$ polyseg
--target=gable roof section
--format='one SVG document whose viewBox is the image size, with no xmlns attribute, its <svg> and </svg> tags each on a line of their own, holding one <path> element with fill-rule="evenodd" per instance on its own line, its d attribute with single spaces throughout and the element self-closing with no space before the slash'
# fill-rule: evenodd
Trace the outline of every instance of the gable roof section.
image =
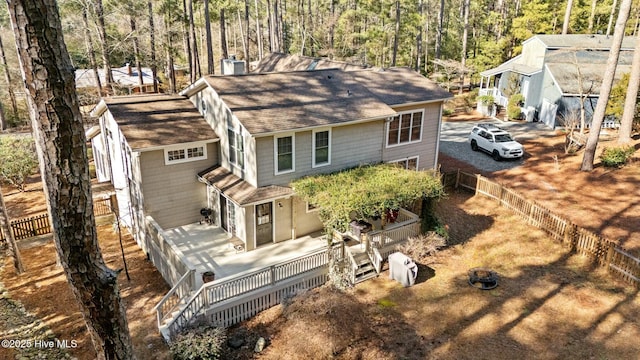
<svg viewBox="0 0 640 360">
<path fill-rule="evenodd" d="M 228 197 L 241 206 L 277 198 L 285 197 L 293 195 L 293 191 L 291 188 L 274 185 L 271 185 L 257 188 L 232 173 L 220 165 L 216 165 L 197 174 L 202 179 L 207 183 L 215 187 Z"/>
<path fill-rule="evenodd" d="M 375 95 L 379 99 L 388 105 L 393 106 L 425 102 L 442 101 L 453 96 L 434 82 L 428 79 L 412 69 L 404 67 L 395 67 L 397 68 L 379 69 L 369 69 L 349 72 L 359 82 Z"/>
<path fill-rule="evenodd" d="M 242 124 L 252 135 L 256 135 L 332 125 L 362 120 L 383 119 L 396 114 L 396 112 L 355 79 L 350 73 L 335 69 L 281 73 L 250 74 L 231 76 L 208 76 L 203 79 L 212 87 Z"/>
<path fill-rule="evenodd" d="M 612 36 L 589 34 L 568 34 L 564 35 L 558 34 L 552 35 L 536 35 L 526 40 L 525 43 L 536 39 L 542 42 L 548 49 L 571 48 L 576 48 L 594 50 L 604 50 L 609 51 L 611 47 L 613 38 Z M 622 46 L 622 50 L 633 50 L 635 46 L 636 37 L 627 36 L 623 39 Z"/>
<path fill-rule="evenodd" d="M 311 70 L 332 69 L 337 68 L 348 71 L 369 68 L 365 65 L 359 65 L 346 62 L 332 60 L 325 58 L 318 58 L 295 55 L 291 55 L 277 52 L 275 53 L 270 53 L 264 57 L 257 63 L 256 68 L 251 71 L 255 73 L 272 72 L 281 72 L 300 71 Z"/>
<path fill-rule="evenodd" d="M 484 71 L 479 74 L 482 76 L 491 76 L 503 73 L 508 71 L 513 72 L 524 75 L 529 76 L 541 71 L 542 69 L 519 63 L 520 60 L 522 60 L 522 55 L 519 55 L 506 62 L 495 68 L 490 69 Z"/>
<path fill-rule="evenodd" d="M 114 97 L 103 100 L 106 106 L 114 118 L 132 150 L 139 150 L 147 148 L 158 147 L 201 141 L 214 141 L 218 139 L 215 133 L 189 99 L 182 96 L 158 94 L 142 95 Z"/>
</svg>

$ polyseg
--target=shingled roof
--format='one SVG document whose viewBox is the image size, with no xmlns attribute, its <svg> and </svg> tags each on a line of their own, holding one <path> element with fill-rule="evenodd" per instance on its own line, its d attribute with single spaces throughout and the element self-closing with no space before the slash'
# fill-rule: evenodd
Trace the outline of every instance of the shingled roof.
<svg viewBox="0 0 640 360">
<path fill-rule="evenodd" d="M 350 73 L 335 69 L 326 70 L 238 75 L 234 76 L 208 76 L 204 79 L 218 94 L 233 113 L 250 133 L 255 135 L 331 125 L 359 120 L 380 119 L 395 115 L 396 112 L 355 79 Z"/>
<path fill-rule="evenodd" d="M 191 101 L 185 97 L 176 95 L 153 94 L 149 95 L 139 95 L 114 97 L 102 100 L 114 118 L 132 150 L 138 150 L 146 148 L 209 140 L 213 141 L 218 139 L 214 131 L 207 123 Z"/>
<path fill-rule="evenodd" d="M 340 61 L 332 60 L 327 58 L 311 57 L 279 53 L 269 53 L 258 62 L 255 68 L 251 71 L 255 73 L 272 72 L 285 72 L 311 70 L 331 69 L 356 70 L 368 68 L 369 66 L 365 65 L 361 65 Z"/>
<path fill-rule="evenodd" d="M 209 184 L 221 191 L 239 205 L 246 205 L 270 199 L 279 198 L 293 195 L 293 190 L 287 187 L 272 185 L 261 187 L 256 187 L 243 180 L 220 165 L 216 165 L 198 173 L 198 177 L 204 180 Z"/>
<path fill-rule="evenodd" d="M 231 76 L 208 76 L 203 79 L 212 87 L 248 131 L 254 135 L 264 134 L 376 119 L 384 119 L 397 113 L 389 106 L 434 101 L 441 101 L 452 96 L 436 84 L 409 68 L 395 68 L 383 70 L 370 69 L 353 71 L 333 69 L 276 73 L 259 73 Z M 187 95 L 192 93 L 186 90 Z"/>
</svg>

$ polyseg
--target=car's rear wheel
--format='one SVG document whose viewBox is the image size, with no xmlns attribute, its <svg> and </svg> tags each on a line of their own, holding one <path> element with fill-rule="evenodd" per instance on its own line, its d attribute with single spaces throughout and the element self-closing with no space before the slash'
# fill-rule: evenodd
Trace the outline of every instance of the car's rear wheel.
<svg viewBox="0 0 640 360">
<path fill-rule="evenodd" d="M 471 149 L 474 151 L 478 151 L 478 149 L 477 142 L 474 140 L 472 140 L 470 146 L 471 144 Z"/>
<path fill-rule="evenodd" d="M 496 161 L 500 161 L 501 159 L 501 157 L 498 151 L 496 150 L 494 150 L 492 154 L 493 159 Z"/>
</svg>

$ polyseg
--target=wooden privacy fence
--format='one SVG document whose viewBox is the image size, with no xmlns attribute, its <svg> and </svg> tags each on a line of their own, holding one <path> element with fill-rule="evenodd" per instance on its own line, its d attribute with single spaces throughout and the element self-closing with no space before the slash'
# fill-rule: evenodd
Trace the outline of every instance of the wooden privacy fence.
<svg viewBox="0 0 640 360">
<path fill-rule="evenodd" d="M 562 242 L 578 253 L 589 256 L 599 265 L 606 266 L 612 275 L 636 286 L 640 286 L 640 259 L 634 256 L 613 242 L 583 228 L 579 227 L 568 220 L 555 214 L 548 209 L 529 200 L 515 191 L 490 180 L 480 175 L 466 173 L 459 170 L 456 172 L 443 175 L 443 183 L 474 190 L 478 194 L 498 200 L 500 204 L 518 214 L 528 222 L 546 232 L 553 238 Z"/>
<path fill-rule="evenodd" d="M 49 213 L 44 213 L 32 217 L 19 219 L 11 221 L 11 229 L 14 236 L 15 240 L 20 240 L 29 238 L 48 234 L 52 232 L 52 229 L 49 220 Z M 107 198 L 93 199 L 94 209 L 94 215 L 97 217 L 112 214 L 112 199 L 108 197 Z M 4 242 L 6 239 L 5 235 L 0 228 L 0 242 Z"/>
</svg>

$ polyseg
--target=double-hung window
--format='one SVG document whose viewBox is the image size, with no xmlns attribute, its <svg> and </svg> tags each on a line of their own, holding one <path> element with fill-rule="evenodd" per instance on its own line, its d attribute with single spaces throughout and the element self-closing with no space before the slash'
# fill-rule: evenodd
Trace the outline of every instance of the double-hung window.
<svg viewBox="0 0 640 360">
<path fill-rule="evenodd" d="M 399 160 L 394 161 L 390 162 L 393 163 L 397 164 L 406 169 L 411 170 L 418 170 L 418 158 L 416 155 L 415 157 L 411 157 Z"/>
<path fill-rule="evenodd" d="M 230 127 L 228 130 L 229 148 L 229 162 L 234 165 L 240 168 L 240 169 L 244 169 L 244 149 L 243 138 L 241 134 Z"/>
<path fill-rule="evenodd" d="M 407 144 L 421 141 L 423 117 L 424 113 L 422 109 L 414 111 L 403 112 L 393 117 L 391 121 L 387 125 L 387 146 L 393 146 Z"/>
<path fill-rule="evenodd" d="M 329 165 L 331 161 L 331 130 L 314 130 L 313 133 L 312 143 L 313 147 L 312 153 L 313 161 L 313 167 L 318 167 L 322 166 Z"/>
<path fill-rule="evenodd" d="M 276 175 L 295 171 L 295 139 L 294 135 L 288 135 L 284 136 L 274 137 L 274 150 L 275 173 Z"/>
</svg>

